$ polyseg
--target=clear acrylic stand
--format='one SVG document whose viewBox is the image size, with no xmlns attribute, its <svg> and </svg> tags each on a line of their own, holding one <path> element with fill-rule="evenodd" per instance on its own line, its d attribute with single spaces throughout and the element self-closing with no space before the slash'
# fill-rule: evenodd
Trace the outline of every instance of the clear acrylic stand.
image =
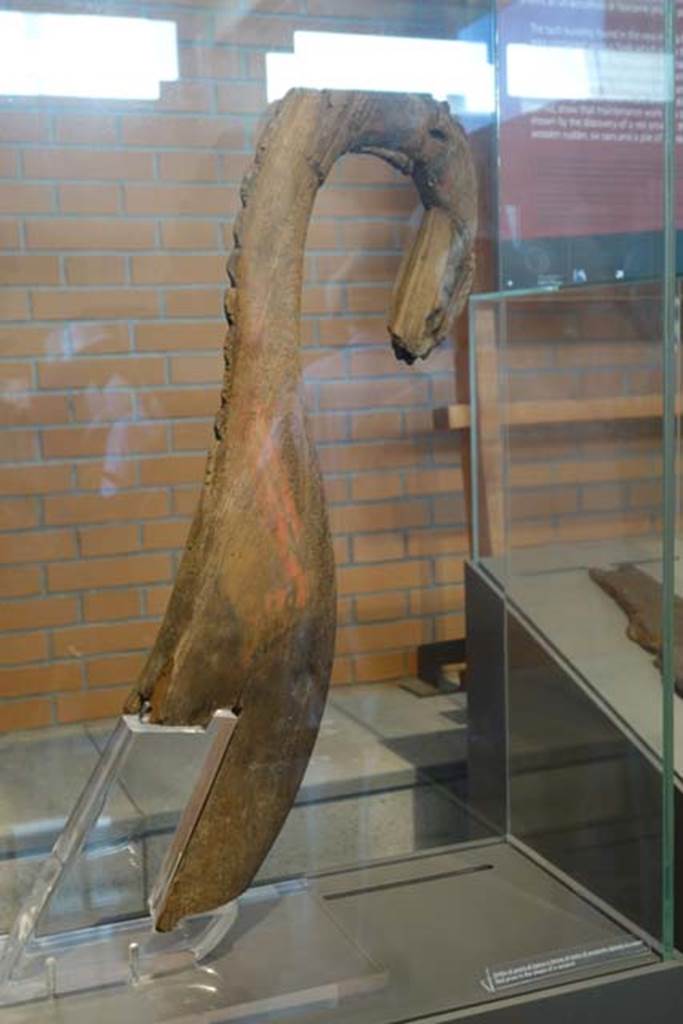
<svg viewBox="0 0 683 1024">
<path fill-rule="evenodd" d="M 209 748 L 190 798 L 176 830 L 173 840 L 162 867 L 152 900 L 158 901 L 200 812 L 203 800 L 231 737 L 236 718 L 230 711 L 216 711 L 207 730 L 197 727 L 167 727 L 147 724 L 135 715 L 121 716 L 97 765 L 19 911 L 0 954 L 0 1005 L 84 988 L 84 970 L 92 983 L 93 973 L 101 985 L 136 979 L 143 973 L 154 975 L 206 955 L 224 937 L 238 914 L 235 906 L 224 907 L 207 921 L 196 920 L 168 936 L 154 934 L 152 921 L 113 924 L 91 928 L 79 928 L 40 938 L 37 933 L 54 897 L 74 866 L 96 824 L 113 786 L 119 781 L 137 739 L 181 734 L 209 739 Z"/>
<path fill-rule="evenodd" d="M 126 986 L 127 996 L 144 1002 L 143 1020 L 172 1020 L 179 1005 L 191 1004 L 197 1012 L 220 1009 L 225 1020 L 247 1019 L 260 1007 L 269 1014 L 294 1007 L 335 1004 L 346 994 L 370 991 L 385 983 L 384 972 L 346 937 L 312 887 L 300 881 L 255 887 L 237 901 L 205 915 L 184 919 L 172 933 L 160 934 L 154 930 L 155 907 L 159 907 L 237 723 L 231 711 L 217 711 L 207 729 L 149 725 L 135 716 L 122 715 L 110 737 L 96 767 L 21 906 L 9 935 L 0 944 L 0 1007 L 17 1007 L 42 999 L 58 1004 L 58 998 L 112 986 Z M 161 835 L 148 827 L 113 830 L 107 809 L 117 787 L 132 796 L 141 777 L 159 790 L 162 780 L 154 775 L 154 745 L 162 741 L 178 749 L 183 775 L 190 775 L 190 793 L 156 872 Z M 114 904 L 88 907 L 95 920 L 83 920 L 82 899 L 75 920 L 68 896 L 95 861 L 97 878 L 109 877 L 105 895 L 114 892 Z M 126 883 L 121 871 L 122 849 L 127 872 L 136 878 L 139 909 L 117 914 L 116 889 Z M 128 781 L 125 770 L 137 750 L 146 759 Z M 143 846 L 145 855 L 128 855 Z M 63 905 L 68 905 L 65 928 Z"/>
</svg>

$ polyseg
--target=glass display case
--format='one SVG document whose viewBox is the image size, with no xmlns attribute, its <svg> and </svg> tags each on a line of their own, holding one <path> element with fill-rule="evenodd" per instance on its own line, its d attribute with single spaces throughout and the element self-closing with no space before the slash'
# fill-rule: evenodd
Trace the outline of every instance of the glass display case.
<svg viewBox="0 0 683 1024">
<path fill-rule="evenodd" d="M 683 998 L 679 805 L 682 779 L 677 535 L 679 286 L 677 277 L 676 92 L 677 12 L 670 3 L 426 0 L 221 0 L 42 4 L 23 0 L 0 9 L 0 409 L 0 1014 L 8 1024 L 297 1020 L 300 1024 L 566 1020 L 667 1022 Z"/>
<path fill-rule="evenodd" d="M 667 631 L 662 593 L 670 553 L 662 512 L 662 477 L 664 472 L 662 307 L 660 287 L 649 282 L 475 296 L 471 299 L 472 383 L 479 412 L 473 435 L 478 457 L 474 472 L 478 502 L 468 583 L 468 640 L 478 651 L 475 680 L 470 679 L 470 797 L 533 856 L 548 862 L 665 945 L 673 948 L 674 891 L 669 886 L 674 860 L 674 836 L 668 819 L 672 782 L 680 770 L 677 745 L 668 748 L 678 721 L 680 697 L 674 695 L 675 637 Z M 499 652 L 487 650 L 489 620 L 476 609 L 492 600 Z"/>
</svg>

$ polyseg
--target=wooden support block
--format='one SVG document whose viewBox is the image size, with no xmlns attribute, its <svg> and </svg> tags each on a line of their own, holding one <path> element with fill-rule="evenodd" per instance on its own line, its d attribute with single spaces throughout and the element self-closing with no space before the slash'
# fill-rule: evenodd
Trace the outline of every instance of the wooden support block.
<svg viewBox="0 0 683 1024">
<path fill-rule="evenodd" d="M 563 423 L 592 422 L 657 418 L 663 416 L 662 395 L 652 394 L 635 396 L 613 397 L 603 399 L 535 401 L 510 403 L 501 412 L 501 417 L 505 425 L 513 427 Z M 433 422 L 436 429 L 459 430 L 469 430 L 471 424 L 470 407 L 465 404 L 459 403 L 433 410 Z M 681 413 L 683 403 L 679 398 L 676 412 Z"/>
</svg>

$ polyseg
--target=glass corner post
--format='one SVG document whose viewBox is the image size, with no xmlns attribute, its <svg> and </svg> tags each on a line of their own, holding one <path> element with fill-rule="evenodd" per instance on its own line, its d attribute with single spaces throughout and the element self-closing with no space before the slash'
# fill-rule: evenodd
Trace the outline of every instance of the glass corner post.
<svg viewBox="0 0 683 1024">
<path fill-rule="evenodd" d="M 662 944 L 664 957 L 672 957 L 674 950 L 674 887 L 675 853 L 674 760 L 675 738 L 674 710 L 675 692 L 675 662 L 676 626 L 674 615 L 678 509 L 678 459 L 677 440 L 678 436 L 677 399 L 679 388 L 679 301 L 677 296 L 676 263 L 676 40 L 677 4 L 672 0 L 664 0 L 663 68 L 664 98 L 662 245 L 663 249 L 663 298 L 662 321 L 663 451 L 662 500 L 663 504 L 662 569 L 662 651 L 662 889 Z"/>
</svg>

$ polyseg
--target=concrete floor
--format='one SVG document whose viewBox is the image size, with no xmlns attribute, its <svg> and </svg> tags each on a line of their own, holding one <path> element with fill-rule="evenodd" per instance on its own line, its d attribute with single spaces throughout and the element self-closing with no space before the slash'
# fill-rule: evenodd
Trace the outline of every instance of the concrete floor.
<svg viewBox="0 0 683 1024">
<path fill-rule="evenodd" d="M 262 882 L 345 867 L 481 837 L 464 810 L 463 765 L 466 753 L 466 698 L 460 694 L 419 698 L 394 683 L 334 689 L 329 700 L 314 753 L 293 810 L 258 876 Z M 136 746 L 101 815 L 88 850 L 54 901 L 48 929 L 82 926 L 110 917 L 140 913 L 203 754 L 196 738 L 162 737 Z M 25 892 L 93 768 L 112 723 L 96 723 L 7 736 L 0 741 L 0 931 L 7 930 Z"/>
</svg>

